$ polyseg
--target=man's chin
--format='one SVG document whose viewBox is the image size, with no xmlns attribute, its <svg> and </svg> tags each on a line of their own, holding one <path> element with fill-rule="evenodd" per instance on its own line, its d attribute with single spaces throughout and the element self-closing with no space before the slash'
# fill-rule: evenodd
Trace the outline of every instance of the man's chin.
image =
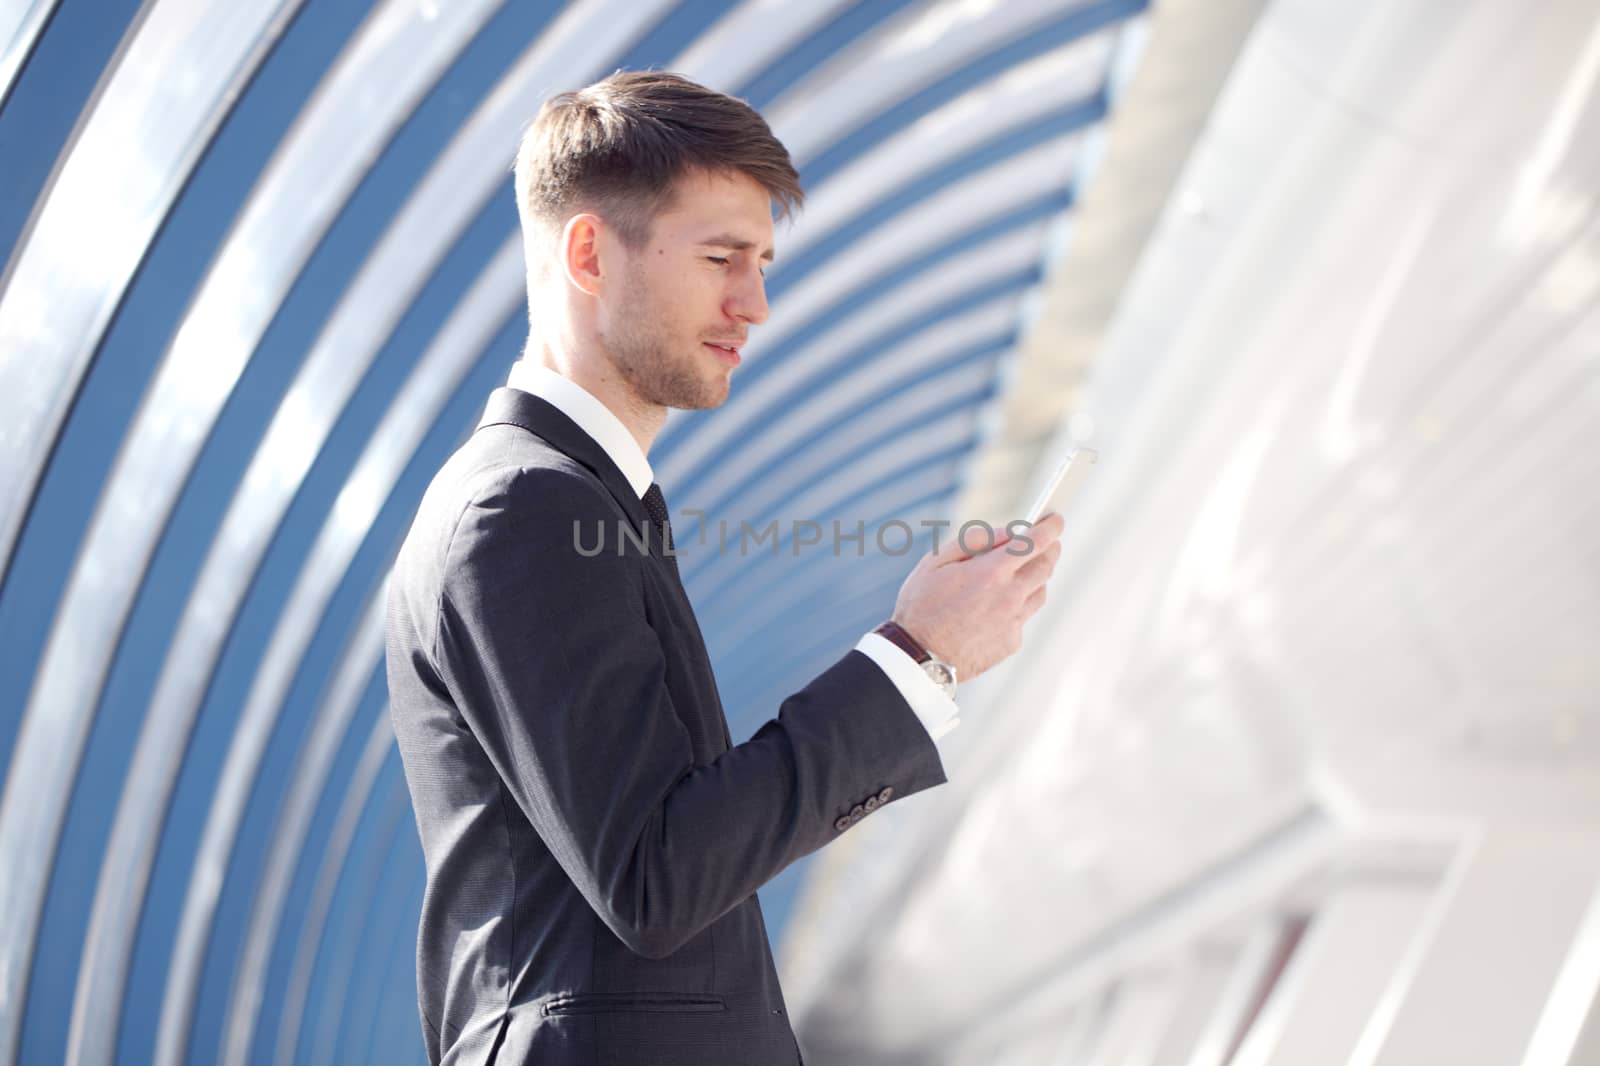
<svg viewBox="0 0 1600 1066">
<path fill-rule="evenodd" d="M 722 394 L 710 395 L 703 391 L 686 398 L 686 395 L 679 395 L 660 405 L 676 411 L 708 411 L 715 407 L 722 407 L 723 403 L 728 402 L 728 392 L 723 390 Z"/>
<path fill-rule="evenodd" d="M 686 410 L 706 410 L 720 407 L 728 399 L 730 392 L 730 380 L 726 377 L 716 384 L 709 384 L 690 395 L 679 396 L 680 402 L 669 403 L 665 406 Z"/>
<path fill-rule="evenodd" d="M 681 378 L 644 382 L 637 392 L 643 400 L 659 407 L 682 410 L 703 410 L 721 406 L 728 398 L 730 386 L 728 374 L 712 380 L 688 380 Z"/>
<path fill-rule="evenodd" d="M 710 410 L 721 406 L 726 401 L 728 394 L 725 392 L 719 396 L 715 397 L 701 396 L 690 402 L 668 404 L 669 407 L 682 410 Z"/>
</svg>

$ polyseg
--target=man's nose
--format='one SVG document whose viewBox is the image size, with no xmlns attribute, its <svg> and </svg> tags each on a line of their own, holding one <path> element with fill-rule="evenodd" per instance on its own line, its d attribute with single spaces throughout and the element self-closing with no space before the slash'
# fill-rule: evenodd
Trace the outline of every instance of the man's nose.
<svg viewBox="0 0 1600 1066">
<path fill-rule="evenodd" d="M 760 325 L 767 320 L 769 312 L 765 291 L 764 279 L 759 272 L 752 272 L 751 276 L 734 289 L 725 305 L 725 312 L 731 317 L 742 319 L 753 325 Z"/>
</svg>

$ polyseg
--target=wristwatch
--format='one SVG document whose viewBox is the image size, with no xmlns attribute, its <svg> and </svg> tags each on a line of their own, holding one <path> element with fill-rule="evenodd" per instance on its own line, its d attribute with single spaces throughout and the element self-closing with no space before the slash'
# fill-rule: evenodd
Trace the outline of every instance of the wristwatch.
<svg viewBox="0 0 1600 1066">
<path fill-rule="evenodd" d="M 909 655 L 953 702 L 956 697 L 956 689 L 958 681 L 956 668 L 951 664 L 937 658 L 897 623 L 891 620 L 879 625 L 873 632 L 887 639 Z"/>
</svg>

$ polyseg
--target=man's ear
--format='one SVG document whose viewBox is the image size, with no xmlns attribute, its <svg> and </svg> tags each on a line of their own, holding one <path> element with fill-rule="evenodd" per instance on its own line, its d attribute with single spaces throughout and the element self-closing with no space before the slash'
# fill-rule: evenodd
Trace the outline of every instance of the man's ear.
<svg viewBox="0 0 1600 1066">
<path fill-rule="evenodd" d="M 574 216 L 567 221 L 560 236 L 557 249 L 560 264 L 570 285 L 591 296 L 599 295 L 603 281 L 600 258 L 603 223 L 596 215 L 585 213 Z"/>
</svg>

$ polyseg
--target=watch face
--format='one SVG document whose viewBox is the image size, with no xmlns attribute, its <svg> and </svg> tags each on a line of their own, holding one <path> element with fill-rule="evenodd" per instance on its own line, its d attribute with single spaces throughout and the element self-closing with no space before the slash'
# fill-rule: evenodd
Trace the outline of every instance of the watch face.
<svg viewBox="0 0 1600 1066">
<path fill-rule="evenodd" d="M 932 680 L 948 691 L 954 689 L 956 682 L 954 671 L 949 665 L 937 660 L 932 660 L 922 664 L 924 670 Z"/>
</svg>

